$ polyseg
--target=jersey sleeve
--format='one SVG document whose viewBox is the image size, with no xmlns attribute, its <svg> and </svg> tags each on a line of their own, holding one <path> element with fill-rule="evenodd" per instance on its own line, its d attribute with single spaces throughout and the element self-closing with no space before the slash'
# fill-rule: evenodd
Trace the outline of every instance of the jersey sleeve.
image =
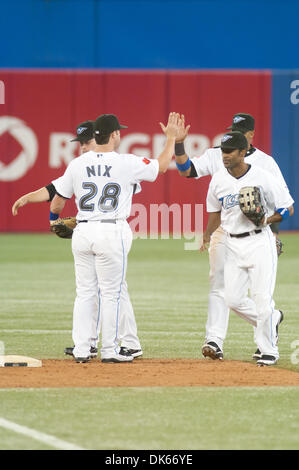
<svg viewBox="0 0 299 470">
<path fill-rule="evenodd" d="M 272 156 L 266 160 L 267 163 L 265 168 L 266 170 L 271 172 L 280 183 L 280 185 L 284 187 L 289 191 L 287 184 L 278 165 Z"/>
<path fill-rule="evenodd" d="M 217 197 L 215 190 L 215 180 L 213 177 L 212 179 L 209 186 L 206 200 L 207 212 L 220 212 L 222 207 L 222 203 L 221 202 Z"/>
<path fill-rule="evenodd" d="M 285 208 L 289 207 L 293 205 L 294 201 L 289 192 L 288 188 L 282 184 L 281 180 L 274 176 L 272 173 L 266 172 L 267 175 L 266 180 L 266 192 L 267 190 L 266 198 L 269 203 L 275 207 L 275 210 L 281 208 Z"/>
<path fill-rule="evenodd" d="M 293 205 L 294 201 L 290 194 L 288 190 L 280 184 L 279 185 L 276 190 L 274 195 L 275 197 L 274 202 L 275 200 L 275 209 L 283 208 L 287 208 Z M 279 183 L 278 179 L 276 183 Z"/>
<path fill-rule="evenodd" d="M 159 164 L 158 160 L 154 159 L 149 159 L 133 155 L 132 154 L 128 160 L 130 162 L 131 170 L 131 179 L 133 184 L 137 184 L 143 181 L 147 181 L 151 182 L 155 181 L 158 175 L 159 171 Z"/>
<path fill-rule="evenodd" d="M 63 176 L 60 177 L 55 180 L 51 181 L 54 186 L 57 194 L 67 199 L 70 199 L 73 195 L 74 191 L 73 186 L 73 181 L 71 167 L 71 163 L 67 168 Z"/>
<path fill-rule="evenodd" d="M 211 156 L 209 152 L 209 150 L 206 150 L 202 156 L 198 157 L 194 157 L 190 159 L 193 165 L 196 172 L 196 174 L 195 178 L 199 178 L 205 176 L 212 175 L 213 173 L 212 167 Z"/>
</svg>

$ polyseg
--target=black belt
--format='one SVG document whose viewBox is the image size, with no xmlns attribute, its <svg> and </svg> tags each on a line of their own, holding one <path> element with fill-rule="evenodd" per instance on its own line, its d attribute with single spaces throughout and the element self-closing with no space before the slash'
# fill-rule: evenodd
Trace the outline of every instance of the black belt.
<svg viewBox="0 0 299 470">
<path fill-rule="evenodd" d="M 230 234 L 229 233 L 230 237 L 241 238 L 246 237 L 251 235 L 249 234 L 253 232 L 243 232 L 245 233 L 237 234 Z M 261 229 L 258 229 L 254 230 L 255 234 L 261 233 L 262 231 Z"/>
<path fill-rule="evenodd" d="M 116 219 L 102 219 L 104 220 L 99 220 L 100 223 L 111 223 L 116 224 Z M 86 223 L 90 221 L 87 220 L 79 220 L 78 223 Z"/>
</svg>

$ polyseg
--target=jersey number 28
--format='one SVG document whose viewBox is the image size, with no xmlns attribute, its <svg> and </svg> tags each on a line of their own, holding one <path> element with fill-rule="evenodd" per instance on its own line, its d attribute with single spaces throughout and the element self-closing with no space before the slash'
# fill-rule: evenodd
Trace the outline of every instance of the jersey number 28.
<svg viewBox="0 0 299 470">
<path fill-rule="evenodd" d="M 111 212 L 115 210 L 118 205 L 118 201 L 121 190 L 120 186 L 116 183 L 107 183 L 104 187 L 101 195 L 98 202 L 98 207 L 100 211 L 105 212 Z M 88 189 L 89 191 L 87 194 L 81 197 L 79 204 L 80 209 L 84 211 L 94 211 L 95 204 L 89 202 L 96 196 L 98 192 L 98 188 L 96 184 L 91 182 L 89 183 L 83 183 L 82 185 L 83 189 Z"/>
</svg>

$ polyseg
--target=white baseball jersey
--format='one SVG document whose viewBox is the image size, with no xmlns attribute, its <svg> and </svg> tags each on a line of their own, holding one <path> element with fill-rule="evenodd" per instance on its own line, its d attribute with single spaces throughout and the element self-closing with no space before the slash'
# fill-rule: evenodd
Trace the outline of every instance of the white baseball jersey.
<svg viewBox="0 0 299 470">
<path fill-rule="evenodd" d="M 226 168 L 223 169 L 214 174 L 210 183 L 207 198 L 207 212 L 217 212 L 221 211 L 221 226 L 227 233 L 238 234 L 254 230 L 256 227 L 242 212 L 239 206 L 239 191 L 242 187 L 251 186 L 257 186 L 261 188 L 265 200 L 267 215 L 270 216 L 274 213 L 275 209 L 290 207 L 294 201 L 291 197 L 287 189 L 282 185 L 280 181 L 269 172 L 255 166 L 249 165 L 247 171 L 243 176 L 236 178 L 230 174 Z"/>
<path fill-rule="evenodd" d="M 65 198 L 70 199 L 75 193 L 75 201 L 78 209 L 77 220 L 125 219 L 130 216 L 134 186 L 142 181 L 155 181 L 159 171 L 159 165 L 158 160 L 144 158 L 129 154 L 119 154 L 116 152 L 106 152 L 102 153 L 93 151 L 89 151 L 73 160 L 69 164 L 63 176 L 57 179 L 52 182 L 55 187 L 57 193 Z"/>
<path fill-rule="evenodd" d="M 208 311 L 208 320 L 206 326 L 206 342 L 214 341 L 222 349 L 224 340 L 227 332 L 229 317 L 229 310 L 224 300 L 224 276 L 223 274 L 225 265 L 226 235 L 221 226 L 212 235 L 209 251 L 210 271 L 210 287 Z M 212 176 L 221 169 L 227 171 L 223 164 L 221 148 L 209 148 L 201 157 L 196 157 L 191 160 L 197 173 L 197 178 L 208 175 Z M 286 183 L 277 164 L 273 158 L 258 149 L 252 147 L 247 153 L 245 157 L 245 162 L 254 166 L 268 171 L 278 179 L 282 186 L 286 188 Z M 245 221 L 251 229 L 239 228 L 229 228 L 230 232 L 235 231 L 239 233 L 255 230 L 255 226 L 249 221 Z M 248 243 L 248 238 L 245 237 L 246 243 Z M 250 237 L 254 241 L 254 237 Z M 273 305 L 274 309 L 274 303 L 272 299 Z"/>
<path fill-rule="evenodd" d="M 191 160 L 197 173 L 196 179 L 205 176 L 209 175 L 213 175 L 219 170 L 224 168 L 222 157 L 222 152 L 220 147 L 207 149 L 202 156 L 192 158 Z M 249 151 L 245 158 L 245 163 L 256 165 L 268 171 L 274 175 L 280 182 L 283 186 L 287 188 L 287 185 L 281 172 L 279 167 L 275 161 L 274 158 L 258 149 L 252 147 Z"/>
</svg>

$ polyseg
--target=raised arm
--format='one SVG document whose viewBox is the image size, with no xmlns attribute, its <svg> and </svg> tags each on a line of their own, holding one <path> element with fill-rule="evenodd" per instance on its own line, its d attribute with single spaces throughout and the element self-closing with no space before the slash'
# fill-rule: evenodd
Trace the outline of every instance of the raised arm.
<svg viewBox="0 0 299 470">
<path fill-rule="evenodd" d="M 182 122 L 182 126 L 180 126 L 179 133 L 178 137 L 176 138 L 175 151 L 175 157 L 178 170 L 180 175 L 186 177 L 190 176 L 191 171 L 191 167 L 189 158 L 185 151 L 184 142 L 187 136 L 190 128 L 190 125 L 185 126 L 185 117 L 182 113 L 181 118 Z"/>
<path fill-rule="evenodd" d="M 175 141 L 175 157 L 177 165 L 181 165 L 182 171 L 178 168 L 181 176 L 189 176 L 191 171 L 189 157 L 186 155 L 184 147 L 184 141 L 188 134 L 191 125 L 185 126 L 185 118 L 183 114 L 181 114 L 180 117 L 178 131 Z M 165 126 L 161 123 L 160 123 L 162 130 L 165 135 Z"/>
<path fill-rule="evenodd" d="M 182 125 L 179 114 L 174 112 L 169 113 L 168 122 L 166 128 L 163 123 L 159 123 L 166 137 L 166 141 L 165 146 L 162 152 L 158 157 L 159 167 L 159 173 L 165 173 L 167 170 L 171 161 L 174 151 L 175 142 L 179 131 L 179 126 Z"/>
</svg>

